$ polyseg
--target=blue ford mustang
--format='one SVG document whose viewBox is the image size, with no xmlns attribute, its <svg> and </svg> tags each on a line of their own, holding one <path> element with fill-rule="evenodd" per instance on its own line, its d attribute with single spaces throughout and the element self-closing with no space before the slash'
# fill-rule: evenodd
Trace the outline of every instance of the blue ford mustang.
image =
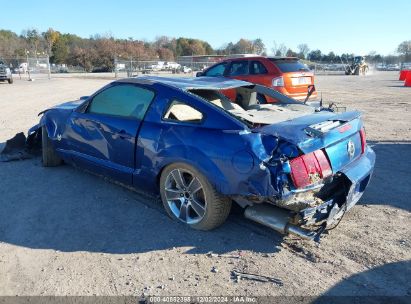
<svg viewBox="0 0 411 304">
<path fill-rule="evenodd" d="M 232 202 L 236 202 L 245 209 L 245 217 L 284 233 L 292 233 L 308 239 L 318 239 L 321 232 L 338 224 L 344 214 L 358 201 L 369 182 L 375 162 L 375 154 L 366 143 L 363 123 L 359 112 L 338 112 L 318 104 L 307 104 L 296 101 L 268 88 L 242 81 L 219 78 L 181 78 L 138 77 L 114 81 L 92 95 L 45 110 L 39 124 L 29 130 L 28 143 L 41 142 L 43 166 L 57 166 L 64 162 L 72 163 L 108 177 L 123 184 L 151 191 L 159 191 L 166 211 L 172 217 L 196 229 L 205 230 L 213 229 L 223 223 L 229 214 Z M 267 95 L 279 101 L 273 104 L 258 104 L 257 94 Z M 238 102 L 232 103 L 220 91 L 235 88 Z"/>
</svg>

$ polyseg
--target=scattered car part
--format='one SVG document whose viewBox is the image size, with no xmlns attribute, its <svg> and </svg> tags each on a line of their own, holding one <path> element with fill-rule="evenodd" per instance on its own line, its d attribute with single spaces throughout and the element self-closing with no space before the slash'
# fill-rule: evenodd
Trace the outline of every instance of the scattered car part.
<svg viewBox="0 0 411 304">
<path fill-rule="evenodd" d="M 262 282 L 266 283 L 267 282 L 273 283 L 283 287 L 283 283 L 280 279 L 272 277 L 256 274 L 249 273 L 243 272 L 237 270 L 233 270 L 231 273 L 231 279 L 235 280 L 237 282 L 243 279 L 255 281 Z"/>
<path fill-rule="evenodd" d="M 23 132 L 21 132 L 16 134 L 13 138 L 7 140 L 3 148 L 0 152 L 0 161 L 2 162 L 6 162 L 16 160 L 20 160 L 32 158 L 33 156 L 27 149 L 26 141 L 26 137 Z"/>
</svg>

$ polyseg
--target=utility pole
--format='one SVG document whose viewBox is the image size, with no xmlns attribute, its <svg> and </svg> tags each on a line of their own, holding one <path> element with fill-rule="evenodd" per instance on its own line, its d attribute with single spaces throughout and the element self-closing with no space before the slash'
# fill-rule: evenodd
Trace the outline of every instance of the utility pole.
<svg viewBox="0 0 411 304">
<path fill-rule="evenodd" d="M 29 77 L 28 81 L 32 81 L 29 69 L 29 59 L 28 57 L 29 51 L 26 50 L 26 60 L 27 72 Z"/>
<path fill-rule="evenodd" d="M 50 58 L 48 54 L 47 55 L 47 59 L 48 73 L 48 78 L 50 81 L 51 77 L 51 73 L 50 62 Z"/>
<path fill-rule="evenodd" d="M 115 53 L 114 58 L 114 62 L 115 76 L 116 80 L 118 77 L 118 67 L 117 60 L 117 56 Z"/>
</svg>

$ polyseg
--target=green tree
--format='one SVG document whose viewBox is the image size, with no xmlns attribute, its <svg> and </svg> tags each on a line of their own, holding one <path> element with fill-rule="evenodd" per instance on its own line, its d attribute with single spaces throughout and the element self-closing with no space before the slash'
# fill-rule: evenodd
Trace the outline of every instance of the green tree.
<svg viewBox="0 0 411 304">
<path fill-rule="evenodd" d="M 61 64 L 66 63 L 68 58 L 70 49 L 69 48 L 67 43 L 67 39 L 63 36 L 59 36 L 54 42 L 51 49 L 52 56 L 50 57 L 50 61 L 53 63 Z"/>
<path fill-rule="evenodd" d="M 234 53 L 239 54 L 253 53 L 253 45 L 252 41 L 242 38 L 234 45 Z"/>
<path fill-rule="evenodd" d="M 400 44 L 397 49 L 397 52 L 403 56 L 405 61 L 411 60 L 411 40 L 407 40 L 409 41 L 405 41 Z"/>
<path fill-rule="evenodd" d="M 259 55 L 263 55 L 261 54 L 265 53 L 266 48 L 264 43 L 263 43 L 262 39 L 258 38 L 252 41 L 253 54 L 254 53 Z"/>
<path fill-rule="evenodd" d="M 298 54 L 291 49 L 289 48 L 286 53 L 286 56 L 289 57 L 297 57 Z"/>
<path fill-rule="evenodd" d="M 36 57 L 39 51 L 39 48 L 42 36 L 40 35 L 38 30 L 36 29 L 28 29 L 24 31 L 23 30 L 23 35 L 27 42 L 32 52 Z"/>
<path fill-rule="evenodd" d="M 287 48 L 283 43 L 279 44 L 275 41 L 273 41 L 272 53 L 276 56 L 286 56 Z"/>
<path fill-rule="evenodd" d="M 302 59 L 305 59 L 310 50 L 307 44 L 305 43 L 301 44 L 300 43 L 297 47 L 299 51 L 298 53 L 298 57 Z"/>
<path fill-rule="evenodd" d="M 60 33 L 56 31 L 51 28 L 50 27 L 47 31 L 42 34 L 46 42 L 47 48 L 47 52 L 49 56 L 52 56 L 52 52 L 53 46 L 56 42 L 58 39 L 60 35 Z"/>
<path fill-rule="evenodd" d="M 328 55 L 327 56 L 327 60 L 325 60 L 325 61 L 333 63 L 335 61 L 336 57 L 336 56 L 333 51 L 330 51 Z"/>
<path fill-rule="evenodd" d="M 7 30 L 0 30 L 0 57 L 9 58 L 10 58 L 21 53 L 24 54 L 24 43 L 22 39 L 17 36 L 14 32 Z"/>
<path fill-rule="evenodd" d="M 311 61 L 321 61 L 322 57 L 322 53 L 319 49 L 311 51 L 308 55 L 307 58 L 308 59 Z"/>
</svg>

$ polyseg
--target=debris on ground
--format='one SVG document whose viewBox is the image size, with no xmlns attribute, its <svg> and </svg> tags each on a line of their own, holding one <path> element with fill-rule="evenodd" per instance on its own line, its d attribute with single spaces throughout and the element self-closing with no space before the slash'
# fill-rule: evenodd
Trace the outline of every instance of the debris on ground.
<svg viewBox="0 0 411 304">
<path fill-rule="evenodd" d="M 21 133 L 18 133 L 12 138 L 6 141 L 4 148 L 0 151 L 0 162 L 7 162 L 15 160 L 21 160 L 33 158 L 33 156 L 26 148 L 26 137 L 23 132 L 19 132 Z"/>
<path fill-rule="evenodd" d="M 239 254 L 217 254 L 210 252 L 209 252 L 205 255 L 210 258 L 215 257 L 234 258 L 237 259 L 241 258 L 242 254 L 240 250 L 238 253 Z"/>
<path fill-rule="evenodd" d="M 237 270 L 233 270 L 231 273 L 231 278 L 236 282 L 243 279 L 256 281 L 265 283 L 268 282 L 274 283 L 280 286 L 283 286 L 283 282 L 279 279 L 272 277 L 256 274 L 249 273 L 243 272 Z"/>
</svg>

